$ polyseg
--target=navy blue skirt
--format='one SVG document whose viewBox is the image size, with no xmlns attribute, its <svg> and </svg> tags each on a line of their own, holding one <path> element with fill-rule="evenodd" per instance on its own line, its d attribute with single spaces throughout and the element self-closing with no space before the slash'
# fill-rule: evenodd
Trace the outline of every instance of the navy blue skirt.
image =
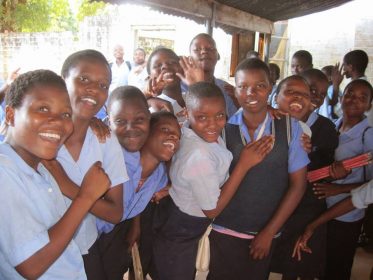
<svg viewBox="0 0 373 280">
<path fill-rule="evenodd" d="M 179 210 L 178 208 L 170 198 L 168 206 L 162 209 L 167 212 L 168 217 L 165 223 L 161 226 L 157 232 L 153 247 L 154 259 L 159 280 L 194 280 L 195 276 L 195 264 L 199 240 L 202 236 L 211 222 L 211 220 L 206 217 L 199 217 L 191 216 Z"/>
</svg>

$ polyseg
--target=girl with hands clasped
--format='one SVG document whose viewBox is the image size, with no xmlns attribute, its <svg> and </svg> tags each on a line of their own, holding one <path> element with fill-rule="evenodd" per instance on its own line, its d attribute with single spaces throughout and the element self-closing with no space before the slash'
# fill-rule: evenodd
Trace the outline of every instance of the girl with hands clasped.
<svg viewBox="0 0 373 280">
<path fill-rule="evenodd" d="M 339 133 L 339 145 L 335 152 L 335 160 L 340 161 L 368 152 L 372 152 L 373 144 L 373 128 L 369 126 L 365 113 L 370 109 L 373 95 L 373 90 L 371 85 L 366 80 L 358 79 L 348 84 L 344 92 L 341 102 L 343 112 L 343 116 L 336 122 L 337 129 Z M 327 255 L 325 279 L 350 279 L 351 269 L 359 235 L 361 231 L 362 222 L 364 215 L 364 210 L 360 209 L 352 210 L 345 214 L 340 213 L 336 218 L 328 222 L 327 229 Z M 334 163 L 331 168 L 331 176 L 338 180 L 328 183 L 319 183 L 315 184 L 314 191 L 319 198 L 326 198 L 328 209 L 342 200 L 350 197 L 350 191 L 354 189 L 373 178 L 373 165 L 371 164 L 364 167 L 356 168 L 349 170 L 344 170 L 341 163 Z M 296 254 L 302 250 L 310 252 L 304 242 L 298 242 L 296 248 Z M 313 232 L 314 227 L 312 224 L 306 227 L 308 234 L 304 235 L 308 239 L 309 234 Z"/>
<path fill-rule="evenodd" d="M 73 237 L 86 215 L 93 205 L 108 189 L 110 185 L 110 180 L 101 167 L 101 164 L 97 162 L 90 166 L 84 177 L 81 187 L 72 203 L 67 207 L 60 189 L 53 177 L 47 170 L 41 161 L 55 158 L 58 150 L 73 131 L 72 108 L 64 81 L 53 72 L 46 70 L 37 70 L 20 75 L 12 84 L 6 97 L 6 105 L 5 142 L 0 145 L 0 173 L 2 194 L 0 200 L 1 209 L 0 214 L 0 221 L 2 225 L 0 232 L 0 279 L 7 279 L 87 279 L 82 256 L 77 243 Z"/>
</svg>

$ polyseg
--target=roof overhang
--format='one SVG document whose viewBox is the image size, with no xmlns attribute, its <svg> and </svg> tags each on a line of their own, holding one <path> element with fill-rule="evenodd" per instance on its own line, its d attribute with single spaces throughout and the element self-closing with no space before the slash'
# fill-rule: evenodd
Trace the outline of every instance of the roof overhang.
<svg viewBox="0 0 373 280">
<path fill-rule="evenodd" d="M 186 17 L 200 23 L 204 23 L 209 20 L 215 27 L 221 27 L 230 33 L 236 32 L 253 31 L 257 31 L 262 33 L 271 34 L 273 29 L 273 24 L 275 21 L 288 19 L 305 15 L 329 9 L 343 4 L 352 0 L 255 0 L 219 0 L 215 1 L 205 0 L 184 0 L 180 1 L 170 0 L 102 0 L 105 2 L 116 4 L 130 3 L 135 4 L 146 5 L 169 14 Z"/>
</svg>

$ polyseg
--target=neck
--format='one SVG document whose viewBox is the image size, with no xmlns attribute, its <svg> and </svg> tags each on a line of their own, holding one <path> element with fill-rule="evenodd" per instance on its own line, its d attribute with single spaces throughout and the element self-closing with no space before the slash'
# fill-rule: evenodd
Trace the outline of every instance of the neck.
<svg viewBox="0 0 373 280">
<path fill-rule="evenodd" d="M 354 80 L 355 80 L 364 76 L 364 73 L 360 73 L 354 72 L 351 74 L 351 79 Z"/>
<path fill-rule="evenodd" d="M 161 92 L 166 95 L 172 98 L 178 102 L 181 107 L 185 107 L 185 103 L 183 98 L 182 95 L 181 88 L 179 84 L 178 84 L 163 88 L 165 89 Z"/>
<path fill-rule="evenodd" d="M 81 119 L 79 118 L 73 117 L 73 121 L 74 129 L 73 133 L 70 136 L 65 142 L 65 147 L 70 147 L 78 145 L 83 145 L 86 135 L 88 129 L 90 124 L 90 120 Z"/>
<path fill-rule="evenodd" d="M 117 58 L 116 60 L 116 64 L 119 66 L 120 65 L 124 62 L 124 59 L 122 58 Z"/>
<path fill-rule="evenodd" d="M 244 122 L 250 132 L 251 129 L 255 131 L 258 127 L 264 120 L 267 114 L 267 110 L 263 110 L 263 111 L 258 113 L 254 113 L 248 112 L 244 110 L 243 113 Z"/>
<path fill-rule="evenodd" d="M 311 114 L 311 112 L 308 112 L 308 114 L 307 112 L 303 118 L 301 118 L 301 122 L 302 120 L 305 124 L 307 122 Z"/>
<path fill-rule="evenodd" d="M 350 129 L 354 126 L 360 122 L 365 118 L 364 116 L 352 117 L 346 116 L 344 113 L 342 123 L 340 129 L 341 132 L 346 131 Z"/>
<path fill-rule="evenodd" d="M 204 81 L 209 82 L 213 82 L 214 80 L 214 69 L 210 70 L 205 70 L 204 73 Z"/>
<path fill-rule="evenodd" d="M 159 165 L 160 161 L 156 158 L 148 151 L 146 147 L 144 147 L 140 152 L 140 161 L 142 168 L 141 178 L 145 178 L 149 177 L 152 173 L 157 167 Z"/>
</svg>

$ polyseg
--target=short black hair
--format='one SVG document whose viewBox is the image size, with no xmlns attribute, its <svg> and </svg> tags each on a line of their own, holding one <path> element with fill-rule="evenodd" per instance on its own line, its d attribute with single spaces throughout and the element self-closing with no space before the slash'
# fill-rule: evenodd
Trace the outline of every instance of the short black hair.
<svg viewBox="0 0 373 280">
<path fill-rule="evenodd" d="M 313 59 L 311 53 L 305 50 L 300 50 L 298 51 L 293 54 L 293 58 L 296 58 L 304 60 L 308 65 L 312 65 L 313 63 Z"/>
<path fill-rule="evenodd" d="M 239 63 L 235 71 L 235 76 L 239 71 L 258 70 L 263 70 L 267 76 L 268 81 L 270 81 L 270 73 L 268 65 L 266 63 L 259 59 L 253 58 L 249 58 L 245 59 Z"/>
<path fill-rule="evenodd" d="M 349 52 L 344 56 L 343 60 L 345 64 L 352 65 L 353 68 L 359 73 L 364 74 L 366 69 L 369 62 L 369 60 L 368 56 L 366 52 L 362 50 L 354 50 Z"/>
<path fill-rule="evenodd" d="M 321 71 L 325 71 L 327 76 L 331 76 L 332 74 L 332 73 L 334 66 L 332 65 L 329 65 L 322 67 Z"/>
<path fill-rule="evenodd" d="M 109 64 L 107 60 L 104 55 L 100 52 L 92 49 L 88 49 L 84 50 L 78 51 L 68 56 L 65 60 L 62 67 L 61 71 L 61 75 L 64 79 L 68 77 L 70 69 L 74 67 L 81 61 L 92 61 L 99 62 L 103 64 L 109 69 L 110 73 L 110 81 L 111 79 L 111 69 Z"/>
<path fill-rule="evenodd" d="M 304 82 L 309 88 L 309 83 L 307 81 L 303 76 L 297 75 L 292 75 L 285 78 L 286 79 L 281 80 L 277 87 L 276 91 L 276 95 L 278 95 L 279 94 L 281 90 L 284 85 L 285 84 L 290 80 L 296 80 Z"/>
<path fill-rule="evenodd" d="M 311 68 L 313 69 L 309 69 L 301 73 L 300 75 L 306 79 L 309 78 L 315 78 L 321 81 L 323 81 L 327 83 L 329 83 L 327 76 L 320 70 L 319 69 Z"/>
<path fill-rule="evenodd" d="M 273 63 L 269 63 L 268 66 L 270 70 L 272 68 L 275 72 L 277 79 L 279 79 L 280 75 L 280 68 L 277 64 Z"/>
<path fill-rule="evenodd" d="M 141 90 L 136 87 L 132 86 L 121 86 L 117 88 L 110 94 L 108 101 L 107 110 L 109 114 L 112 105 L 115 101 L 120 100 L 138 100 L 143 103 L 146 108 L 148 108 L 148 105 L 145 97 Z"/>
<path fill-rule="evenodd" d="M 162 119 L 167 118 L 175 120 L 178 123 L 177 117 L 172 113 L 167 111 L 158 111 L 160 112 L 155 112 L 151 114 L 150 125 L 150 130 L 152 130 L 157 123 Z"/>
<path fill-rule="evenodd" d="M 134 52 L 139 51 L 143 52 L 144 56 L 146 56 L 146 52 L 145 49 L 144 49 L 140 47 L 139 47 L 135 49 Z"/>
<path fill-rule="evenodd" d="M 5 99 L 6 105 L 13 108 L 17 108 L 21 106 L 23 100 L 25 95 L 36 86 L 53 86 L 63 90 L 67 92 L 66 84 L 62 78 L 58 75 L 52 71 L 48 70 L 33 70 L 20 75 L 11 84 L 9 89 L 6 94 Z"/>
<path fill-rule="evenodd" d="M 224 96 L 220 88 L 216 85 L 212 83 L 203 81 L 191 85 L 186 96 L 186 106 L 188 109 L 190 108 L 194 105 L 196 100 L 199 100 L 203 98 L 221 98 L 225 105 L 225 101 Z"/>
<path fill-rule="evenodd" d="M 258 52 L 254 50 L 249 50 L 246 55 L 246 58 L 259 58 L 259 56 L 260 56 Z"/>
<path fill-rule="evenodd" d="M 356 79 L 352 81 L 344 88 L 343 94 L 344 96 L 347 90 L 347 89 L 354 85 L 359 84 L 365 86 L 369 89 L 370 93 L 370 102 L 372 102 L 373 98 L 373 88 L 371 84 L 367 81 L 363 79 Z"/>
<path fill-rule="evenodd" d="M 205 38 L 213 43 L 216 48 L 216 43 L 213 37 L 210 35 L 206 33 L 200 33 L 195 36 L 194 36 L 190 42 L 189 46 L 189 50 L 191 50 L 191 47 L 194 41 L 199 38 L 201 37 Z"/>
<path fill-rule="evenodd" d="M 172 49 L 166 48 L 161 46 L 154 49 L 152 53 L 150 54 L 148 58 L 146 68 L 149 75 L 151 70 L 151 68 L 150 70 L 152 58 L 158 53 L 160 52 L 164 52 L 166 53 L 177 60 L 178 62 L 180 58 L 179 57 Z"/>
</svg>

